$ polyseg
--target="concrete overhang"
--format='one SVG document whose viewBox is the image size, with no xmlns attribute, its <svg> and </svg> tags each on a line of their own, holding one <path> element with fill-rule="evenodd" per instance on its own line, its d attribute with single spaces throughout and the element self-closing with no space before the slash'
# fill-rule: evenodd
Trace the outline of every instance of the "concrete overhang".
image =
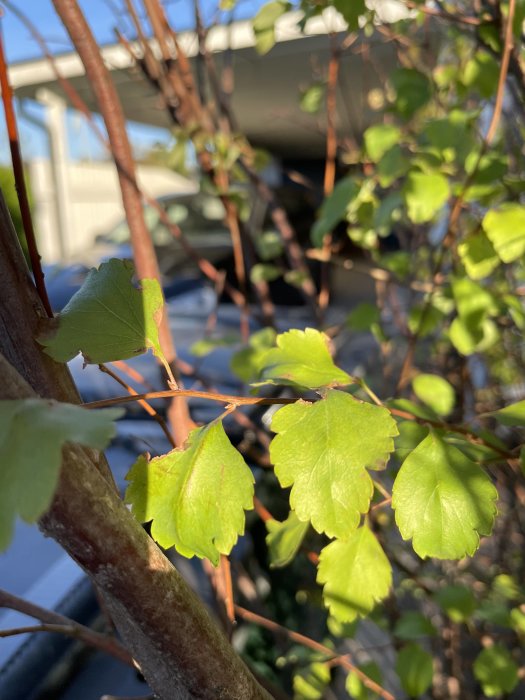
<svg viewBox="0 0 525 700">
<path fill-rule="evenodd" d="M 307 114 L 299 109 L 300 88 L 306 88 L 313 80 L 325 78 L 330 54 L 330 34 L 342 32 L 345 25 L 336 13 L 328 11 L 321 16 L 308 21 L 305 37 L 296 26 L 301 14 L 293 12 L 283 16 L 276 25 L 276 44 L 268 54 L 261 56 L 256 53 L 251 22 L 246 21 L 211 28 L 208 37 L 208 48 L 213 53 L 219 73 L 225 62 L 232 61 L 235 85 L 232 105 L 241 130 L 253 144 L 284 156 L 299 158 L 322 157 L 325 149 L 326 118 Z M 340 138 L 353 140 L 374 120 L 374 111 L 370 108 L 369 97 L 382 86 L 397 61 L 395 46 L 376 32 L 372 39 L 366 39 L 367 51 L 359 51 L 364 42 L 361 36 L 341 57 L 338 85 L 336 126 Z M 127 120 L 162 127 L 171 127 L 170 122 L 156 92 L 133 63 L 126 49 L 119 44 L 102 47 L 103 57 L 112 74 Z M 37 100 L 39 91 L 44 88 L 65 98 L 48 60 L 40 59 L 13 64 L 10 70 L 11 80 L 17 97 Z M 56 65 L 61 74 L 70 81 L 94 113 L 98 109 L 80 59 L 75 52 L 56 56 Z M 195 66 L 199 46 L 194 32 L 180 34 L 180 42 Z M 393 0 L 376 0 L 376 4 L 398 14 L 404 7 Z"/>
</svg>

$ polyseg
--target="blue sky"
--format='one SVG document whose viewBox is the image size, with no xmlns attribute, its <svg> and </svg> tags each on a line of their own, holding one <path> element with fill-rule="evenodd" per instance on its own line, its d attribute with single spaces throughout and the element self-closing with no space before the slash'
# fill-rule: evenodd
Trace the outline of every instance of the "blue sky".
<svg viewBox="0 0 525 700">
<path fill-rule="evenodd" d="M 124 5 L 123 0 L 80 0 L 79 3 L 100 44 L 114 43 L 114 27 L 118 26 L 128 36 L 132 36 L 131 29 L 119 9 Z M 72 49 L 70 43 L 50 0 L 11 0 L 15 5 L 24 11 L 43 35 L 53 53 L 62 53 Z M 42 56 L 39 48 L 27 30 L 6 8 L 1 22 L 8 63 L 12 63 Z M 102 155 L 100 147 L 81 118 L 70 115 L 67 122 L 72 158 L 98 157 Z M 24 158 L 28 159 L 47 155 L 48 151 L 46 138 L 42 131 L 22 116 L 19 110 L 19 126 Z M 165 6 L 174 27 L 179 31 L 193 28 L 193 0 L 165 0 Z M 169 139 L 167 132 L 139 125 L 130 125 L 130 136 L 139 153 L 145 151 L 157 142 Z M 233 15 L 237 19 L 253 16 L 264 0 L 238 0 Z M 206 25 L 221 19 L 221 14 L 217 11 L 218 0 L 199 0 Z M 7 162 L 9 158 L 3 116 L 0 120 L 0 162 Z M 26 110 L 41 119 L 43 115 L 41 107 L 29 104 Z M 135 7 L 141 6 L 140 0 L 135 0 Z"/>
</svg>

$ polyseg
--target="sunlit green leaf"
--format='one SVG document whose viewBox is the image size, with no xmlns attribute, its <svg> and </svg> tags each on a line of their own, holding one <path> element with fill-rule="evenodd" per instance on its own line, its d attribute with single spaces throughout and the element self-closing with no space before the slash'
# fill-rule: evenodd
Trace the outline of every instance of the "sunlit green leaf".
<svg viewBox="0 0 525 700">
<path fill-rule="evenodd" d="M 255 16 L 253 20 L 253 29 L 255 37 L 255 43 L 256 49 L 259 54 L 266 54 L 272 49 L 275 43 L 275 24 L 278 19 L 291 8 L 291 3 L 278 0 L 264 4 Z"/>
<path fill-rule="evenodd" d="M 162 292 L 156 280 L 140 280 L 141 288 L 137 289 L 132 283 L 134 268 L 132 262 L 113 259 L 90 271 L 83 285 L 58 316 L 58 325 L 53 332 L 39 338 L 39 342 L 45 346 L 45 352 L 59 362 L 67 362 L 81 351 L 87 363 L 101 363 L 129 358 L 145 353 L 150 347 L 157 356 L 162 356 L 159 340 L 157 323 L 162 312 L 163 302 Z"/>
<path fill-rule="evenodd" d="M 0 402 L 0 551 L 6 549 L 11 540 L 17 515 L 29 524 L 35 522 L 49 506 L 57 483 L 62 459 L 62 446 L 68 442 L 77 443 L 97 449 L 104 449 L 115 433 L 114 421 L 123 414 L 122 409 L 88 410 L 79 406 L 35 398 Z"/>
<path fill-rule="evenodd" d="M 392 505 L 395 510 L 396 521 L 404 540 L 412 538 L 414 550 L 422 557 L 434 557 L 444 559 L 458 559 L 474 553 L 478 547 L 480 535 L 487 535 L 491 533 L 496 513 L 495 502 L 498 496 L 497 491 L 484 471 L 476 464 L 471 461 L 458 449 L 447 443 L 431 432 L 405 460 L 394 483 Z"/>
<path fill-rule="evenodd" d="M 525 400 L 522 400 L 491 413 L 498 422 L 504 425 L 511 426 L 525 426 Z"/>
<path fill-rule="evenodd" d="M 407 177 L 403 189 L 403 194 L 407 208 L 408 217 L 414 223 L 419 224 L 431 221 L 439 212 L 447 201 L 450 194 L 450 190 L 448 180 L 442 175 L 438 173 L 429 174 L 417 171 L 411 171 Z"/>
<path fill-rule="evenodd" d="M 401 138 L 401 132 L 399 128 L 390 124 L 380 124 L 369 127 L 364 134 L 364 142 L 366 151 L 369 157 L 372 162 L 378 162 L 389 149 L 398 144 Z"/>
<path fill-rule="evenodd" d="M 365 617 L 372 611 L 376 604 L 387 596 L 392 584 L 392 570 L 388 560 L 375 536 L 365 524 L 355 531 L 347 541 L 335 540 L 325 547 L 320 554 L 317 581 L 323 585 L 323 597 L 325 605 L 329 608 L 330 614 L 342 621 L 351 621 L 358 617 Z"/>
<path fill-rule="evenodd" d="M 353 671 L 348 674 L 345 686 L 346 690 L 353 700 L 376 700 L 379 696 L 374 692 L 368 689 L 364 683 L 360 675 Z M 380 685 L 382 680 L 381 672 L 379 666 L 374 662 L 370 662 L 359 665 L 358 669 L 375 682 Z"/>
<path fill-rule="evenodd" d="M 504 263 L 509 263 L 522 257 L 525 252 L 525 207 L 512 203 L 506 203 L 495 209 L 488 212 L 483 219 L 483 227 L 496 252 Z"/>
<path fill-rule="evenodd" d="M 277 348 L 269 349 L 261 362 L 261 383 L 292 385 L 297 385 L 313 389 L 351 384 L 354 380 L 347 373 L 335 366 L 331 357 L 328 346 L 328 339 L 326 335 L 312 328 L 307 328 L 303 331 L 294 329 L 277 336 Z"/>
<path fill-rule="evenodd" d="M 412 386 L 417 397 L 426 404 L 431 407 L 433 411 L 440 415 L 445 416 L 449 415 L 453 408 L 455 403 L 455 393 L 453 388 L 447 380 L 437 375 L 422 373 L 415 377 L 412 382 Z"/>
<path fill-rule="evenodd" d="M 314 83 L 301 93 L 300 106 L 301 110 L 307 113 L 315 114 L 323 107 L 326 89 L 325 83 Z"/>
<path fill-rule="evenodd" d="M 329 665 L 321 662 L 314 662 L 294 675 L 293 680 L 294 700 L 321 700 L 328 685 L 331 679 L 331 674 Z"/>
<path fill-rule="evenodd" d="M 176 449 L 165 455 L 148 460 L 144 455 L 138 458 L 126 478 L 131 482 L 126 492 L 126 501 L 132 505 L 133 512 L 140 522 L 152 522 L 151 535 L 163 548 L 174 546 L 182 556 L 206 557 L 216 565 L 221 554 L 229 554 L 239 535 L 243 534 L 245 519 L 244 510 L 253 509 L 253 476 L 240 454 L 231 444 L 220 421 L 191 432 L 184 449 Z"/>
<path fill-rule="evenodd" d="M 348 537 L 358 526 L 361 513 L 367 512 L 373 492 L 373 483 L 365 468 L 382 469 L 394 447 L 393 437 L 398 434 L 396 424 L 386 409 L 356 400 L 349 394 L 334 390 L 328 392 L 325 398 L 314 403 L 300 401 L 279 409 L 272 419 L 272 430 L 277 433 L 270 446 L 270 455 L 277 477 L 283 487 L 291 486 L 290 503 L 300 520 L 310 520 L 315 529 L 332 537 Z"/>
<path fill-rule="evenodd" d="M 458 245 L 458 253 L 469 277 L 474 280 L 479 280 L 484 278 L 491 274 L 500 264 L 500 260 L 491 243 L 484 232 L 480 230 L 466 238 L 463 242 Z"/>
<path fill-rule="evenodd" d="M 266 542 L 269 550 L 270 568 L 276 568 L 283 567 L 287 565 L 292 561 L 299 549 L 309 526 L 308 521 L 302 522 L 298 519 L 294 511 L 290 511 L 289 515 L 285 521 L 281 522 L 274 520 L 270 520 L 266 522 L 266 526 L 268 533 L 266 537 Z"/>
</svg>

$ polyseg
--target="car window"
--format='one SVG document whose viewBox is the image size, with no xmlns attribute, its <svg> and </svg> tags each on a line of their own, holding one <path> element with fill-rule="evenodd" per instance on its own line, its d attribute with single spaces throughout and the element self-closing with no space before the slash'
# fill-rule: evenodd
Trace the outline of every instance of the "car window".
<svg viewBox="0 0 525 700">
<path fill-rule="evenodd" d="M 225 210 L 219 198 L 198 194 L 190 199 L 183 200 L 179 199 L 168 200 L 163 203 L 170 221 L 180 227 L 185 235 L 189 238 L 208 233 L 227 231 L 224 224 Z M 146 224 L 152 235 L 154 245 L 158 247 L 168 245 L 173 241 L 173 237 L 167 226 L 162 223 L 158 211 L 150 206 L 145 206 L 144 213 Z M 103 238 L 117 245 L 129 242 L 129 230 L 126 221 L 122 221 Z"/>
</svg>

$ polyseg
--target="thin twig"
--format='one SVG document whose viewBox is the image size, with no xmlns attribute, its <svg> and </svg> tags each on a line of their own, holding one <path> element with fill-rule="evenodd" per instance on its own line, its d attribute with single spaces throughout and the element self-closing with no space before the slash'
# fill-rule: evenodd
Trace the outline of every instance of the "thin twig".
<svg viewBox="0 0 525 700">
<path fill-rule="evenodd" d="M 283 405 L 295 403 L 298 399 L 277 397 L 273 398 L 259 397 L 247 397 L 194 390 L 166 390 L 143 393 L 135 396 L 122 396 L 81 404 L 86 408 L 92 409 L 105 407 L 128 402 L 142 400 L 149 400 L 159 398 L 167 398 L 179 396 L 184 397 L 205 399 L 235 406 L 246 405 Z"/>
<path fill-rule="evenodd" d="M 408 9 L 412 9 L 427 15 L 452 22 L 475 27 L 485 23 L 482 18 L 463 15 L 433 8 L 427 6 L 419 3 L 413 2 L 410 0 L 405 0 L 405 4 Z"/>
<path fill-rule="evenodd" d="M 164 433 L 164 434 L 174 449 L 177 445 L 165 421 L 147 401 L 143 400 L 138 400 L 139 405 L 156 421 Z M 108 367 L 107 365 L 99 364 L 98 367 L 101 372 L 105 373 L 113 379 L 128 392 L 130 396 L 136 397 L 138 393 L 134 388 L 129 385 Z"/>
<path fill-rule="evenodd" d="M 355 673 L 366 687 L 377 694 L 385 700 L 395 700 L 393 695 L 373 680 L 349 660 L 349 654 L 344 656 L 334 656 L 334 650 L 306 636 L 291 630 L 269 619 L 247 610 L 235 604 L 235 610 L 238 615 L 247 621 L 258 625 L 267 629 L 275 634 L 284 634 L 293 641 L 312 650 L 322 654 L 335 663 L 339 665 L 347 671 Z"/>
<path fill-rule="evenodd" d="M 0 608 L 12 609 L 41 621 L 42 625 L 5 630 L 0 633 L 0 638 L 28 632 L 59 632 L 79 639 L 88 645 L 94 647 L 111 655 L 130 666 L 135 667 L 133 659 L 127 650 L 115 639 L 96 632 L 85 626 L 58 613 L 40 607 L 5 591 L 0 589 Z"/>
<path fill-rule="evenodd" d="M 37 291 L 48 317 L 53 318 L 53 313 L 47 292 L 35 235 L 25 181 L 16 117 L 13 102 L 13 94 L 8 75 L 7 64 L 5 56 L 2 38 L 0 34 L 0 83 L 13 169 L 15 184 L 25 236 L 29 253 L 34 280 Z"/>
</svg>

